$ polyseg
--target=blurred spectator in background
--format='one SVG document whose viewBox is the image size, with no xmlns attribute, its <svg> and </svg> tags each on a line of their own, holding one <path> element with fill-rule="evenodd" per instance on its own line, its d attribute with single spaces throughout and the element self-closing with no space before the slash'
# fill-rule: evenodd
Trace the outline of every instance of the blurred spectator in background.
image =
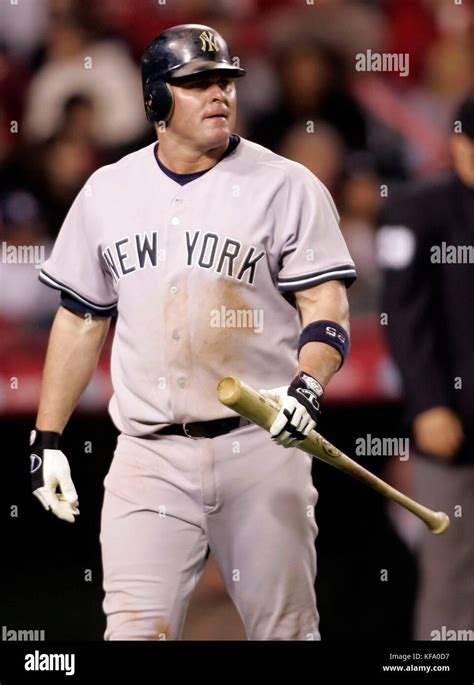
<svg viewBox="0 0 474 685">
<path fill-rule="evenodd" d="M 48 26 L 48 0 L 21 0 L 16 5 L 8 1 L 0 2 L 0 40 L 12 55 L 28 59 L 39 46 L 43 39 Z"/>
<path fill-rule="evenodd" d="M 381 180 L 376 168 L 376 162 L 370 154 L 366 152 L 347 154 L 341 135 L 330 125 L 316 120 L 308 130 L 307 122 L 301 122 L 292 127 L 284 138 L 278 153 L 309 168 L 330 191 L 340 214 L 340 226 L 349 249 L 355 261 L 361 268 L 361 274 L 353 285 L 351 295 L 351 309 L 353 313 L 360 314 L 375 311 L 378 299 L 379 275 L 376 262 L 375 245 L 375 232 L 378 224 L 381 199 Z"/>
<path fill-rule="evenodd" d="M 370 46 L 372 50 L 381 50 L 387 29 L 386 2 L 359 0 L 315 0 L 313 5 L 295 0 L 283 0 L 277 4 L 274 0 L 254 0 L 268 11 L 263 18 L 270 43 L 277 48 L 283 49 L 287 46 L 309 41 L 329 46 L 333 52 L 342 57 L 348 66 L 353 65 L 355 53 Z"/>
<path fill-rule="evenodd" d="M 351 297 L 351 308 L 353 312 L 360 314 L 374 313 L 377 308 L 380 282 L 378 265 L 376 260 L 375 239 L 376 230 L 379 223 L 381 204 L 381 189 L 382 179 L 375 159 L 369 152 L 359 152 L 347 157 L 345 165 L 341 197 L 339 203 L 341 218 L 341 230 L 356 263 L 360 265 L 361 272 Z"/>
<path fill-rule="evenodd" d="M 32 146 L 27 149 L 29 157 L 28 163 L 25 162 L 25 179 L 40 203 L 44 220 L 50 237 L 55 237 L 76 195 L 104 158 L 104 152 L 98 149 L 90 140 L 90 131 L 88 127 L 88 104 L 81 99 L 81 104 L 74 108 L 75 114 L 63 117 L 56 134 L 42 144 Z M 77 128 L 72 129 L 73 121 Z"/>
<path fill-rule="evenodd" d="M 44 260 L 49 255 L 52 245 L 45 232 L 45 227 L 40 208 L 34 196 L 26 190 L 17 189 L 0 193 L 0 321 L 4 320 L 12 324 L 22 324 L 34 328 L 42 325 L 45 320 L 49 320 L 49 315 L 53 308 L 57 308 L 57 296 L 41 292 L 43 289 L 38 288 L 38 274 Z"/>
<path fill-rule="evenodd" d="M 336 129 L 348 150 L 365 148 L 366 142 L 366 128 L 363 113 L 345 86 L 345 75 L 343 63 L 338 54 L 321 43 L 313 41 L 292 43 L 280 48 L 276 57 L 276 68 L 280 83 L 280 99 L 274 107 L 255 122 L 250 137 L 273 150 L 278 149 L 287 130 L 300 121 L 314 122 L 323 119 Z"/>
<path fill-rule="evenodd" d="M 72 96 L 83 95 L 93 103 L 94 119 L 92 129 L 95 142 L 99 145 L 114 147 L 125 146 L 142 137 L 147 129 L 142 105 L 141 85 L 138 68 L 133 62 L 125 45 L 121 42 L 102 39 L 96 36 L 96 26 L 92 25 L 90 16 L 79 11 L 78 5 L 69 12 L 52 16 L 46 38 L 44 63 L 33 77 L 28 91 L 24 123 L 26 136 L 32 142 L 42 142 L 54 135 L 60 124 L 65 104 Z"/>
<path fill-rule="evenodd" d="M 379 233 L 379 254 L 384 273 L 382 309 L 388 314 L 387 334 L 391 352 L 402 374 L 407 413 L 419 455 L 415 463 L 415 498 L 431 508 L 446 511 L 451 519 L 450 528 L 439 538 L 424 530 L 419 544 L 420 582 L 415 631 L 416 639 L 429 640 L 446 630 L 462 631 L 474 629 L 474 385 L 474 299 L 474 93 L 463 102 L 452 123 L 450 143 L 453 172 L 435 180 L 413 185 L 392 199 L 387 206 L 384 224 Z"/>
<path fill-rule="evenodd" d="M 292 126 L 284 137 L 278 153 L 304 165 L 329 189 L 336 202 L 341 189 L 342 173 L 344 168 L 345 156 L 344 144 L 340 135 L 330 124 L 318 121 L 311 122 L 311 127 L 309 131 L 306 122 L 303 121 Z"/>
<path fill-rule="evenodd" d="M 93 101 L 85 95 L 77 94 L 70 97 L 65 101 L 63 109 L 63 115 L 58 125 L 57 133 L 59 137 L 71 138 L 84 141 L 91 144 L 94 144 L 94 134 L 95 114 Z"/>
<path fill-rule="evenodd" d="M 445 133 L 454 106 L 472 84 L 472 23 L 474 19 L 474 3 L 452 3 L 441 0 L 387 0 L 383 5 L 385 10 L 384 53 L 407 56 L 408 68 L 405 77 L 401 78 L 397 70 L 388 70 L 383 73 L 360 73 L 352 83 L 352 91 L 369 120 L 369 147 L 386 166 L 390 178 L 419 177 L 441 172 L 449 167 L 449 148 Z M 377 49 L 370 45 L 372 51 Z"/>
<path fill-rule="evenodd" d="M 446 169 L 449 164 L 449 147 L 445 132 L 451 122 L 453 108 L 470 86 L 473 78 L 472 65 L 472 35 L 467 39 L 461 39 L 446 37 L 432 45 L 426 55 L 421 75 L 421 82 L 415 86 L 407 96 L 406 104 L 413 117 L 419 119 L 425 129 L 433 131 L 433 140 L 426 138 L 422 131 L 418 139 L 409 138 L 404 141 L 404 154 L 408 167 L 417 176 L 427 168 L 431 173 Z"/>
</svg>

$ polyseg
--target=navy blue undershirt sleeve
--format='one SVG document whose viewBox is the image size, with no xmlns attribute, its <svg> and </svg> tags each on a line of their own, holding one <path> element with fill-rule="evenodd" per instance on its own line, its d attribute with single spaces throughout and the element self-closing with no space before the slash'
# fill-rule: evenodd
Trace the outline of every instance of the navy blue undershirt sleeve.
<svg viewBox="0 0 474 685">
<path fill-rule="evenodd" d="M 61 291 L 61 305 L 67 309 L 81 315 L 89 315 L 97 317 L 113 317 L 117 315 L 117 308 L 112 309 L 105 312 L 99 310 L 91 307 L 81 302 L 73 297 L 68 293 Z"/>
</svg>

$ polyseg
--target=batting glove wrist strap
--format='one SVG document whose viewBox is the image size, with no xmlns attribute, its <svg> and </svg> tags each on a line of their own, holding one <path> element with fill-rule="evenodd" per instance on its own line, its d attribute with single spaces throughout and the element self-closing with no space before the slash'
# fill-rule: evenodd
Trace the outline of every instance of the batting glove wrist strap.
<svg viewBox="0 0 474 685">
<path fill-rule="evenodd" d="M 41 431 L 36 428 L 30 432 L 30 447 L 36 447 L 39 449 L 59 449 L 59 444 L 60 434 L 56 432 L 48 431 Z"/>
<path fill-rule="evenodd" d="M 30 463 L 31 483 L 33 492 L 37 489 L 45 486 L 44 471 L 45 450 L 59 450 L 59 442 L 60 434 L 52 431 L 42 431 L 35 428 L 30 434 Z"/>
<path fill-rule="evenodd" d="M 306 409 L 313 420 L 317 423 L 321 410 L 321 404 L 324 394 L 324 390 L 319 382 L 307 373 L 301 372 L 294 379 L 288 388 L 288 395 L 296 398 Z"/>
</svg>

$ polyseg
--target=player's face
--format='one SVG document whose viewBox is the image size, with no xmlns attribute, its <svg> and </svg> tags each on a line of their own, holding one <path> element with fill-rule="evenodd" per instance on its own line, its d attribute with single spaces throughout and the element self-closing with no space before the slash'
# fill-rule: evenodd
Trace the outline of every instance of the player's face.
<svg viewBox="0 0 474 685">
<path fill-rule="evenodd" d="M 193 146 L 206 150 L 221 146 L 225 144 L 235 125 L 236 115 L 236 92 L 234 80 L 227 75 L 207 73 L 200 76 L 195 76 L 188 79 L 173 83 L 174 107 L 173 113 L 167 128 L 171 132 L 190 142 Z"/>
</svg>

